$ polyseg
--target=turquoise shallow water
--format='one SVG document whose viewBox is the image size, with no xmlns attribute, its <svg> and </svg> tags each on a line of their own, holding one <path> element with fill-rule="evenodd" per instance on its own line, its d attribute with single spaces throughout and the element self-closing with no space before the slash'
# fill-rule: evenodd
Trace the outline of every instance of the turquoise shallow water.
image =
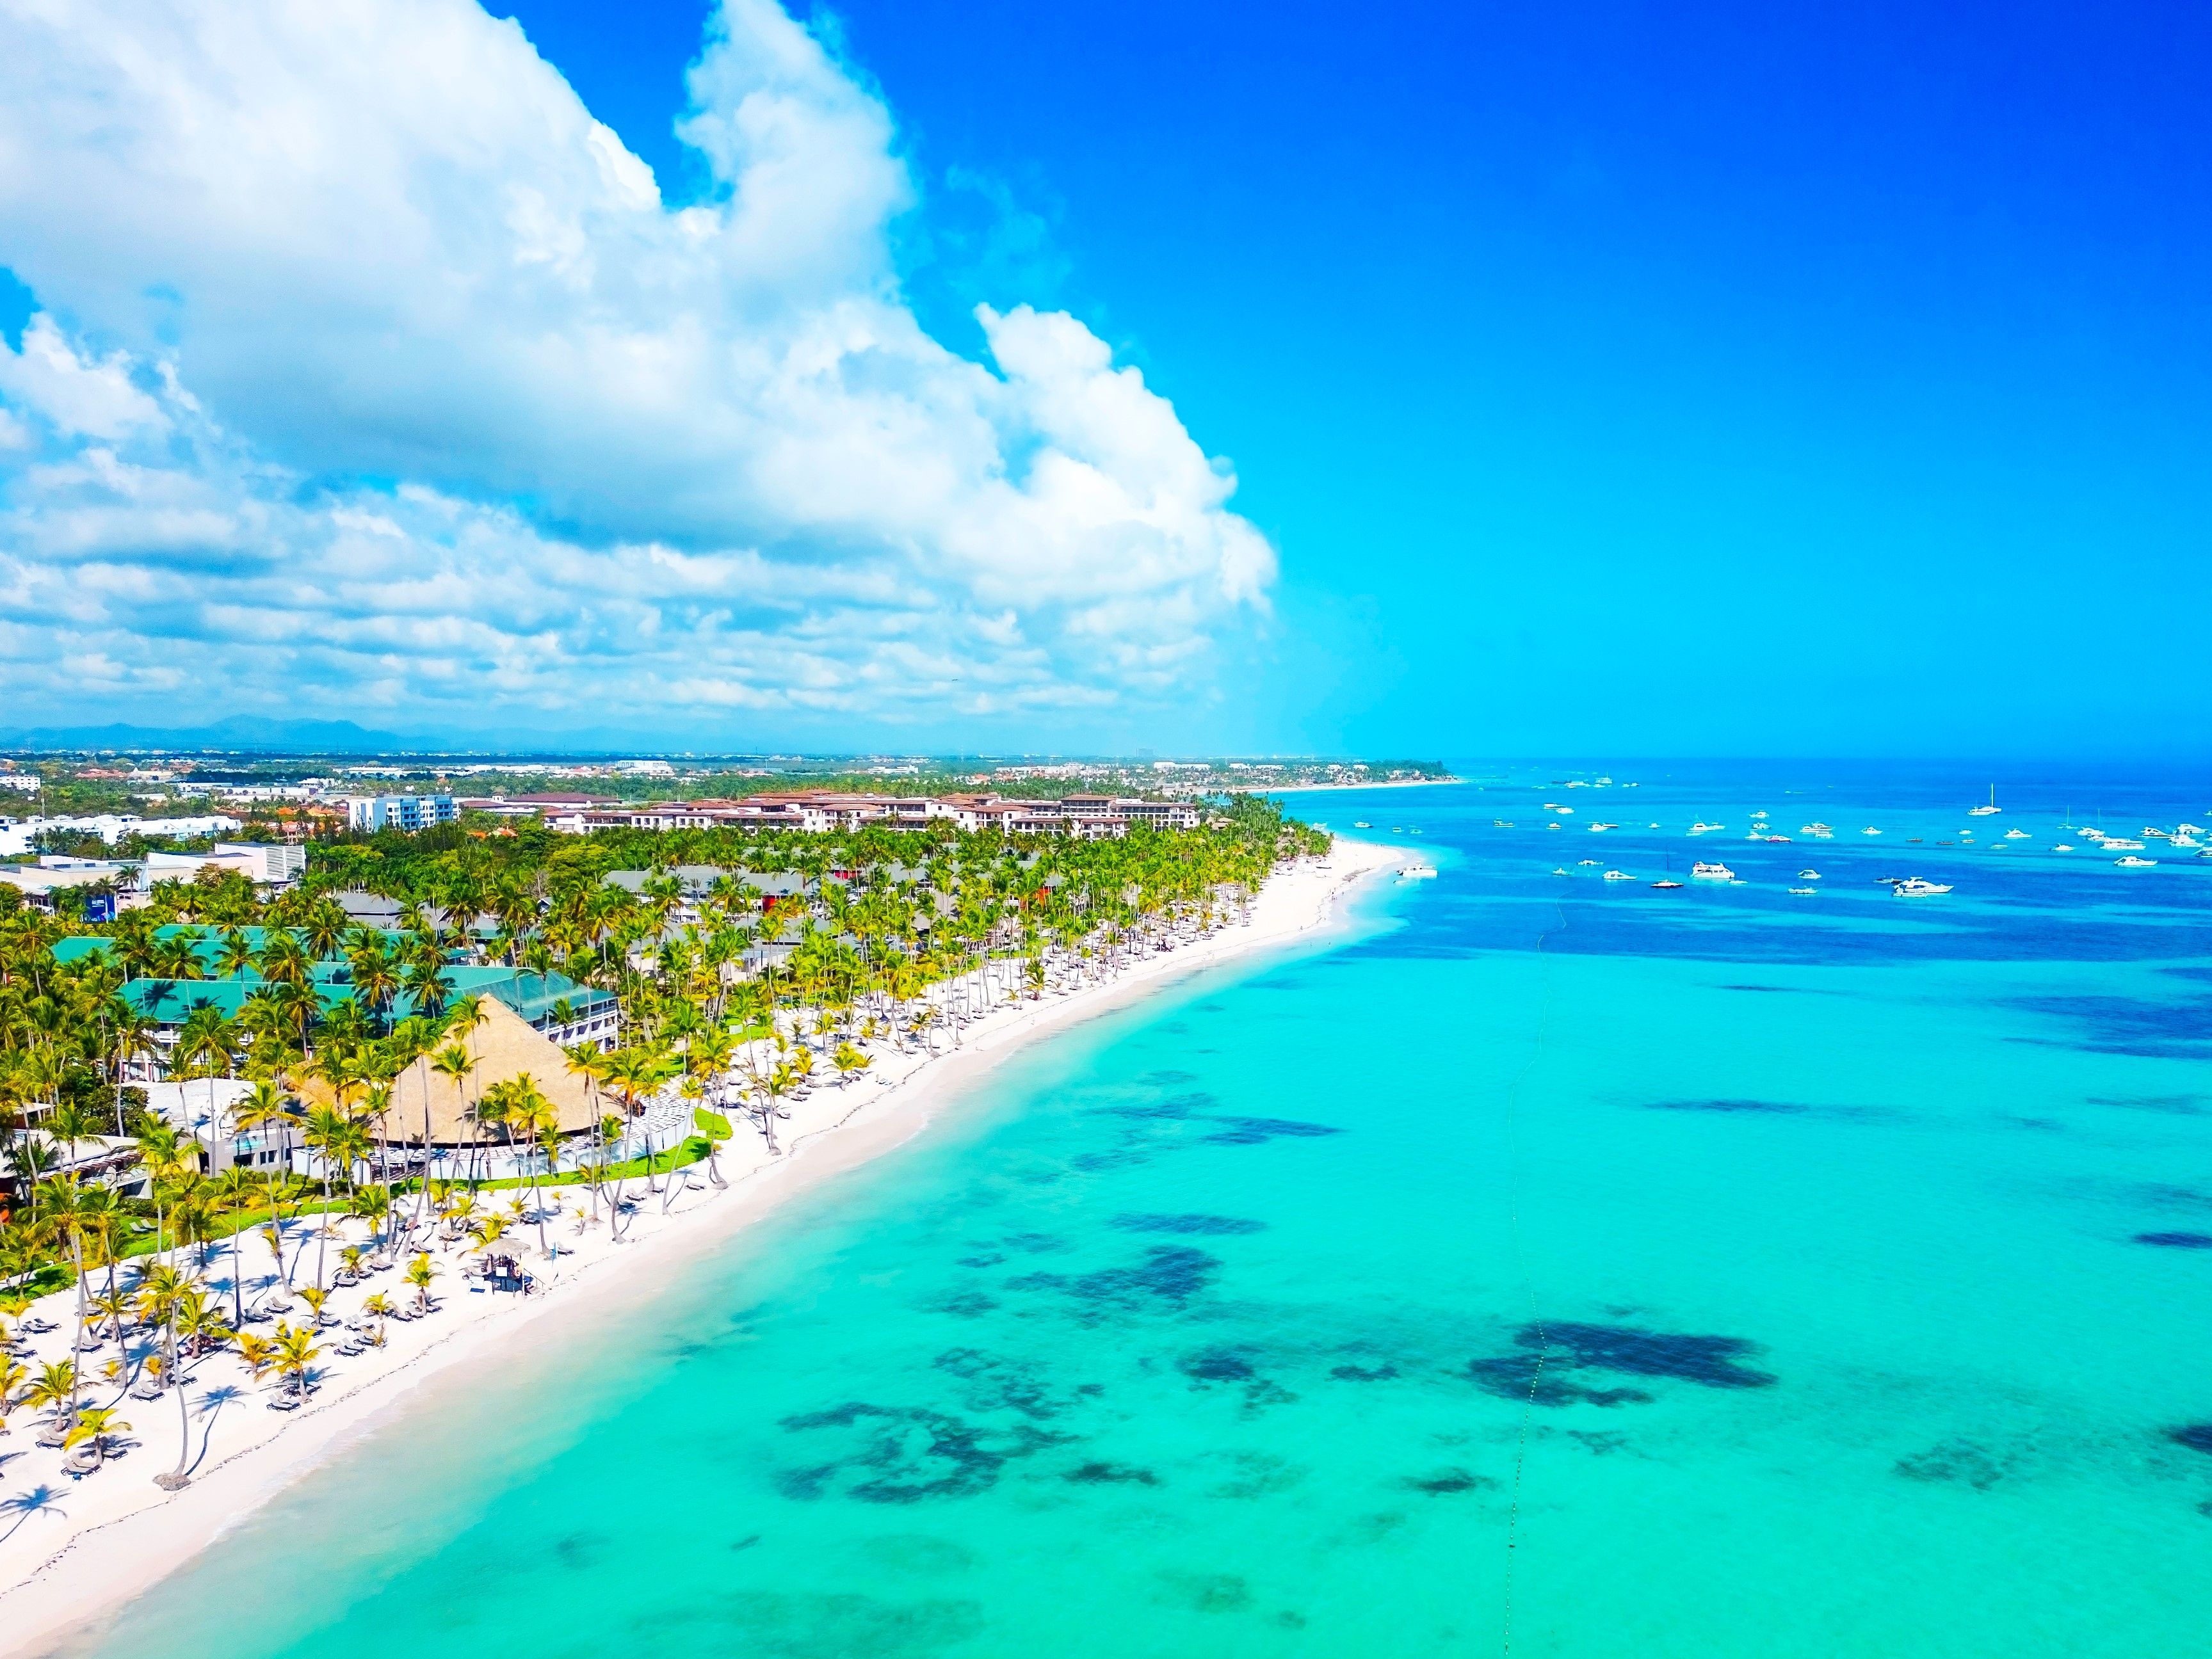
<svg viewBox="0 0 2212 1659">
<path fill-rule="evenodd" d="M 1569 1656 L 2172 1656 L 2212 1650 L 2212 1454 L 2173 1432 L 2212 1421 L 2211 865 L 2125 875 L 2103 859 L 1934 844 L 2017 823 L 2047 847 L 2069 798 L 2168 825 L 2207 804 L 2112 784 L 2056 784 L 1970 826 L 1943 780 L 1804 784 L 1740 773 L 1575 796 L 1627 822 L 1602 837 L 1541 830 L 1542 779 L 1310 803 L 1311 816 L 1397 828 L 1444 872 L 1365 900 L 1358 935 L 1318 951 L 1237 966 L 1025 1056 L 925 1140 L 812 1195 L 637 1308 L 563 1329 L 553 1350 L 438 1391 L 438 1403 L 331 1465 L 124 1614 L 90 1651 L 231 1659 L 298 1654 L 954 1656 L 1500 1654 Z M 1581 866 L 1589 850 L 1644 878 L 1725 856 L 1747 884 L 1665 894 Z M 1784 830 L 1826 817 L 1836 843 L 1750 845 L 1735 838 L 1757 804 Z M 1898 902 L 1873 877 L 1919 872 L 1956 882 L 1948 899 Z M 1640 827 L 1698 815 L 1733 826 L 1697 843 Z M 1818 900 L 1784 892 L 1807 865 L 1823 869 Z"/>
</svg>

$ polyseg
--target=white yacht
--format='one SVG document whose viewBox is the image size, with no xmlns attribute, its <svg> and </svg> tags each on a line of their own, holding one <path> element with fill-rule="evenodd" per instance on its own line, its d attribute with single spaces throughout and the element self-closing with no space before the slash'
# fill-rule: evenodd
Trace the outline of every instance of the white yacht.
<svg viewBox="0 0 2212 1659">
<path fill-rule="evenodd" d="M 2054 846 L 2053 851 L 2058 852 L 2069 852 L 2075 850 L 2071 844 L 2060 843 Z"/>
<path fill-rule="evenodd" d="M 1633 881 L 1635 877 L 1618 869 L 1607 869 L 1604 874 L 1602 879 L 1607 881 Z"/>
<path fill-rule="evenodd" d="M 1723 825 L 1699 820 L 1692 825 L 1687 833 L 1696 835 L 1719 831 L 1724 828 Z"/>
<path fill-rule="evenodd" d="M 1882 831 L 1876 826 L 1869 826 L 1863 828 L 1861 833 L 1863 836 L 1877 837 L 1882 834 Z"/>
<path fill-rule="evenodd" d="M 1934 883 L 1922 878 L 1913 877 L 1897 881 L 1893 886 L 1893 893 L 1899 897 L 1936 896 L 1950 893 L 1953 889 L 1952 885 Z"/>
<path fill-rule="evenodd" d="M 1506 828 L 1515 827 L 1510 820 L 1498 820 L 1493 819 L 1493 827 Z"/>
<path fill-rule="evenodd" d="M 2031 839 L 2030 833 L 2014 826 L 2007 831 L 2004 839 L 2008 841 Z"/>
<path fill-rule="evenodd" d="M 1798 879 L 1802 881 L 1817 881 L 1821 879 L 1820 873 L 1817 869 L 1808 868 L 1798 872 Z"/>
<path fill-rule="evenodd" d="M 1600 861 L 1587 858 L 1578 861 L 1578 867 L 1596 867 Z"/>
<path fill-rule="evenodd" d="M 1723 863 L 1714 862 L 1699 862 L 1693 864 L 1691 875 L 1692 879 L 1705 881 L 1731 881 L 1736 879 L 1734 872 Z"/>
<path fill-rule="evenodd" d="M 1397 873 L 1401 882 L 1436 878 L 1437 872 L 1435 869 L 1424 863 L 1418 863 L 1401 868 Z"/>
<path fill-rule="evenodd" d="M 1354 827 L 1364 829 L 1372 827 L 1369 820 L 1355 820 Z"/>
<path fill-rule="evenodd" d="M 2124 857 L 2115 861 L 2115 867 L 2124 869 L 2144 869 L 2155 868 L 2156 861 L 2130 855 Z"/>
<path fill-rule="evenodd" d="M 1620 827 L 1618 823 L 1593 821 L 1588 827 L 1593 832 L 1605 832 Z"/>
<path fill-rule="evenodd" d="M 1545 810 L 1563 815 L 1572 815 L 1575 810 L 1570 806 L 1548 802 L 1544 804 Z"/>
<path fill-rule="evenodd" d="M 2143 841 L 2107 836 L 2101 839 L 2101 844 L 2105 850 L 2118 851 L 2141 851 L 2144 846 Z"/>
<path fill-rule="evenodd" d="M 1832 829 L 1824 823 L 1815 822 L 1802 826 L 1800 833 L 1815 839 L 1832 839 L 1833 833 Z"/>
</svg>

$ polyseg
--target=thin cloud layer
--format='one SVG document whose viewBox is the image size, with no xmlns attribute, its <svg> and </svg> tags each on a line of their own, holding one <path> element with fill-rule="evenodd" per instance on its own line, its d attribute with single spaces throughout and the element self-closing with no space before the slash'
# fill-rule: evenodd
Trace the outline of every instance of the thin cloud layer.
<svg viewBox="0 0 2212 1659">
<path fill-rule="evenodd" d="M 512 24 L 459 0 L 250 0 L 222 8 L 121 0 L 0 0 L 0 253 L 46 308 L 0 356 L 0 680 L 19 707 L 64 711 L 72 690 L 99 706 L 348 714 L 471 724 L 586 713 L 595 720 L 805 712 L 934 720 L 1186 695 L 1204 682 L 1212 639 L 1265 606 L 1273 551 L 1227 504 L 1236 484 L 1137 373 L 1066 314 L 980 309 L 990 361 L 968 360 L 928 336 L 901 296 L 886 230 L 915 200 L 888 111 L 809 33 L 766 0 L 730 0 L 711 25 L 680 132 L 711 169 L 714 199 L 679 209 Z"/>
</svg>

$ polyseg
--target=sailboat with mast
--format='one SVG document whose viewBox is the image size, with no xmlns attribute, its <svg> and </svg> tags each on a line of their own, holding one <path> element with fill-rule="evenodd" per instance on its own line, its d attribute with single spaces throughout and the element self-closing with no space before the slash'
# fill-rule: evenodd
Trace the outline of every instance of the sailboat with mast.
<svg viewBox="0 0 2212 1659">
<path fill-rule="evenodd" d="M 1987 804 L 1970 808 L 1967 816 L 1980 817 L 1998 814 L 2002 809 L 1995 803 L 1993 783 L 1990 787 L 1990 794 Z"/>
</svg>

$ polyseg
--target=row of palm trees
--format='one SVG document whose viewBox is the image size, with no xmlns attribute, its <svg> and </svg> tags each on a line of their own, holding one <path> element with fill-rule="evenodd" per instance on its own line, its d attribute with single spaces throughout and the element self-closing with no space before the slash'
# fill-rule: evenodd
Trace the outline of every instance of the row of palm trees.
<svg viewBox="0 0 2212 1659">
<path fill-rule="evenodd" d="M 247 917 L 226 897 L 230 925 L 162 934 L 149 923 L 190 915 L 192 899 L 171 893 L 106 929 L 106 950 L 64 965 L 52 953 L 70 924 L 22 910 L 0 915 L 0 1090 L 20 1199 L 0 1226 L 0 1279 L 17 1305 L 48 1285 L 75 1286 L 80 1342 L 114 1297 L 119 1262 L 150 1257 L 150 1299 L 160 1376 L 173 1373 L 210 1333 L 208 1286 L 177 1263 L 222 1246 L 229 1256 L 228 1341 L 251 1338 L 242 1250 L 250 1227 L 262 1227 L 289 1294 L 283 1226 L 309 1204 L 362 1217 L 384 1259 L 422 1244 L 478 1198 L 495 1144 L 522 1176 L 545 1250 L 542 1182 L 581 1179 L 618 1233 L 635 1212 L 639 1122 L 648 1101 L 678 1099 L 751 1122 L 770 1148 L 790 1102 L 826 1069 L 848 1081 L 872 1064 L 871 1044 L 933 1048 L 1007 999 L 1113 973 L 1176 935 L 1201 933 L 1238 912 L 1279 859 L 1326 845 L 1274 813 L 1208 831 L 1085 844 L 872 830 L 804 842 L 708 831 L 648 844 L 657 851 L 802 876 L 800 893 L 774 902 L 734 872 L 696 892 L 657 869 L 634 895 L 604 877 L 636 849 L 623 833 L 581 839 L 527 866 L 471 848 L 389 872 L 410 903 L 396 935 L 358 927 L 316 879 Z M 528 1075 L 479 1082 L 472 1042 L 483 1005 L 447 994 L 446 968 L 472 953 L 570 974 L 620 996 L 628 1039 L 611 1054 L 580 1044 L 566 1060 L 597 1102 L 586 1135 L 564 1141 L 542 1084 Z M 151 1069 L 210 1083 L 208 1119 L 263 1162 L 204 1173 L 196 1140 L 134 1108 L 130 1080 Z M 429 1124 L 397 1122 L 397 1081 L 411 1069 L 466 1091 L 472 1136 L 462 1192 L 431 1178 Z M 678 1186 L 665 1167 L 678 1149 L 646 1141 L 641 1173 L 665 1208 Z M 317 1307 L 330 1288 L 328 1230 L 316 1228 L 313 1283 L 298 1293 Z M 190 988 L 202 976 L 241 982 L 234 1014 Z M 62 1420 L 77 1426 L 94 1410 L 72 1387 Z M 708 1179 L 721 1183 L 712 1133 L 703 1137 Z M 310 1182 L 292 1178 L 295 1147 L 309 1153 Z M 312 1081 L 319 1103 L 302 1111 L 296 1096 Z"/>
</svg>

